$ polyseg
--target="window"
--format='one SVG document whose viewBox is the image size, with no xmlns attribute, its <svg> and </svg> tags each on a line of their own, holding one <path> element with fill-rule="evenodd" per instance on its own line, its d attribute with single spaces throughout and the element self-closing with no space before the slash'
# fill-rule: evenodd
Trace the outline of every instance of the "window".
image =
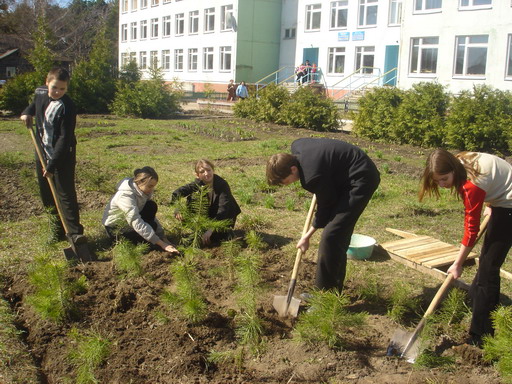
<svg viewBox="0 0 512 384">
<path fill-rule="evenodd" d="M 440 10 L 442 7 L 442 0 L 415 0 L 414 12 L 415 11 L 423 11 Z"/>
<path fill-rule="evenodd" d="M 197 48 L 193 48 L 188 50 L 188 70 L 191 71 L 197 71 L 198 67 L 198 50 Z"/>
<path fill-rule="evenodd" d="M 214 70 L 213 69 L 214 51 L 213 47 L 203 48 L 203 70 L 208 71 Z"/>
<path fill-rule="evenodd" d="M 285 34 L 284 38 L 287 39 L 295 39 L 296 33 L 296 29 L 294 28 L 287 28 L 289 29 L 285 29 Z"/>
<path fill-rule="evenodd" d="M 348 6 L 348 0 L 343 1 L 337 1 L 331 2 L 331 10 L 330 14 L 331 16 L 330 25 L 331 29 L 347 28 Z"/>
<path fill-rule="evenodd" d="M 185 21 L 184 14 L 185 13 L 180 13 L 175 15 L 175 33 L 177 36 L 185 34 L 184 33 Z"/>
<path fill-rule="evenodd" d="M 166 70 L 170 70 L 170 61 L 171 59 L 170 50 L 162 50 L 162 60 L 161 58 L 162 65 L 162 69 Z"/>
<path fill-rule="evenodd" d="M 162 35 L 163 37 L 167 37 L 171 36 L 171 16 L 164 16 L 162 19 Z"/>
<path fill-rule="evenodd" d="M 131 62 L 135 62 L 136 64 L 136 52 L 130 52 L 129 57 L 129 61 Z"/>
<path fill-rule="evenodd" d="M 223 31 L 232 30 L 233 26 L 233 18 L 234 20 L 233 11 L 233 5 L 228 5 L 226 6 L 222 6 L 221 9 L 221 30 Z"/>
<path fill-rule="evenodd" d="M 10 78 L 15 76 L 16 74 L 16 67 L 6 67 L 6 78 Z"/>
<path fill-rule="evenodd" d="M 374 60 L 374 50 L 375 50 L 373 46 L 369 46 L 367 47 L 356 47 L 356 64 L 355 66 L 356 70 L 360 70 L 360 73 L 365 74 L 373 74 Z"/>
<path fill-rule="evenodd" d="M 157 38 L 158 36 L 158 18 L 155 18 L 151 19 L 151 38 Z"/>
<path fill-rule="evenodd" d="M 158 51 L 150 51 L 150 61 L 149 63 L 151 68 L 155 69 L 158 68 Z"/>
<path fill-rule="evenodd" d="M 171 2 L 171 0 L 163 0 L 163 4 L 166 4 Z"/>
<path fill-rule="evenodd" d="M 137 22 L 132 22 L 130 25 L 130 36 L 131 40 L 136 40 L 137 38 Z"/>
<path fill-rule="evenodd" d="M 329 48 L 328 63 L 328 73 L 333 74 L 340 74 L 344 73 L 345 67 L 345 47 L 338 47 L 336 48 Z"/>
<path fill-rule="evenodd" d="M 147 37 L 147 20 L 143 20 L 141 21 L 140 22 L 140 38 L 142 39 L 146 39 Z"/>
<path fill-rule="evenodd" d="M 509 34 L 508 37 L 508 45 L 507 62 L 506 77 L 510 79 L 512 79 L 512 34 Z"/>
<path fill-rule="evenodd" d="M 151 6 L 158 6 L 159 4 L 159 0 L 151 0 Z"/>
<path fill-rule="evenodd" d="M 306 31 L 311 31 L 318 30 L 320 29 L 321 21 L 321 4 L 312 4 L 306 6 Z"/>
<path fill-rule="evenodd" d="M 391 25 L 399 25 L 401 21 L 402 5 L 402 0 L 390 0 L 389 7 L 389 13 L 388 24 Z"/>
<path fill-rule="evenodd" d="M 121 10 L 123 13 L 128 11 L 129 1 L 130 0 L 121 0 Z"/>
<path fill-rule="evenodd" d="M 220 47 L 220 71 L 231 71 L 231 47 Z"/>
<path fill-rule="evenodd" d="M 457 36 L 456 40 L 455 75 L 470 76 L 481 76 L 485 75 L 488 40 L 488 35 L 475 35 L 473 36 Z"/>
<path fill-rule="evenodd" d="M 147 69 L 147 52 L 145 51 L 141 51 L 139 55 L 139 68 L 142 70 Z"/>
<path fill-rule="evenodd" d="M 182 71 L 183 69 L 183 49 L 176 49 L 175 51 L 175 55 L 174 70 L 177 71 Z"/>
<path fill-rule="evenodd" d="M 478 8 L 482 7 L 487 8 L 487 7 L 492 5 L 492 0 L 460 0 L 460 8 Z"/>
<path fill-rule="evenodd" d="M 129 57 L 128 53 L 121 53 L 121 66 L 124 67 L 129 63 Z"/>
<path fill-rule="evenodd" d="M 437 62 L 439 38 L 437 37 L 424 37 L 420 38 L 413 38 L 411 41 L 411 49 L 410 68 L 409 72 L 412 74 L 435 74 L 437 70 Z"/>
<path fill-rule="evenodd" d="M 207 8 L 209 9 L 205 9 L 204 16 L 205 16 L 204 25 L 204 31 L 207 32 L 213 32 L 215 27 L 215 8 Z"/>
<path fill-rule="evenodd" d="M 122 42 L 126 42 L 128 39 L 128 28 L 127 24 L 122 24 L 121 27 L 121 40 Z"/>
<path fill-rule="evenodd" d="M 147 8 L 148 4 L 148 0 L 141 0 L 140 3 L 140 8 L 142 9 Z"/>
<path fill-rule="evenodd" d="M 131 10 L 134 11 L 138 10 L 137 9 L 138 4 L 138 0 L 132 0 L 131 6 Z"/>
<path fill-rule="evenodd" d="M 359 17 L 358 26 L 361 27 L 374 26 L 377 24 L 378 0 L 359 0 Z"/>
<path fill-rule="evenodd" d="M 199 11 L 195 10 L 197 11 L 191 11 L 189 14 L 189 34 L 197 34 L 199 30 Z"/>
</svg>

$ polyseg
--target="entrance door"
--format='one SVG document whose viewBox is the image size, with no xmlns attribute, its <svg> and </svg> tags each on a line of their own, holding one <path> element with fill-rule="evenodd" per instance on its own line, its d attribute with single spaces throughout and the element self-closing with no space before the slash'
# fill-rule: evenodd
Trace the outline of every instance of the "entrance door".
<svg viewBox="0 0 512 384">
<path fill-rule="evenodd" d="M 385 54 L 384 73 L 387 73 L 384 77 L 383 82 L 384 85 L 388 85 L 395 86 L 397 82 L 397 69 L 398 63 L 399 45 L 390 45 L 386 47 Z M 394 72 L 390 70 L 395 69 Z M 390 73 L 386 72 L 391 71 Z"/>
<path fill-rule="evenodd" d="M 305 63 L 307 59 L 309 61 L 311 65 L 314 63 L 318 65 L 318 58 L 319 48 L 304 48 L 303 51 L 303 58 L 302 63 Z"/>
</svg>

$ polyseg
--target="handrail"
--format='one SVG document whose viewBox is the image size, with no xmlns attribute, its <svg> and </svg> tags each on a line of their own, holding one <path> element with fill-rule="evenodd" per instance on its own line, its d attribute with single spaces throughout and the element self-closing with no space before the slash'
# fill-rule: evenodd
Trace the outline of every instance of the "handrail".
<svg viewBox="0 0 512 384">
<path fill-rule="evenodd" d="M 270 74 L 255 82 L 255 84 L 257 84 L 270 77 L 274 75 L 288 67 L 290 66 L 285 66 L 283 67 L 282 67 Z"/>
<path fill-rule="evenodd" d="M 365 80 L 363 83 L 352 88 L 353 84 L 360 81 L 363 78 L 371 77 L 375 78 L 371 82 L 376 81 L 374 80 L 381 78 L 380 72 L 380 68 L 374 67 L 363 66 L 358 69 L 349 75 L 345 77 L 336 83 L 331 87 L 332 91 L 332 97 L 335 101 L 338 93 L 342 91 L 349 91 L 342 97 L 346 97 L 351 94 L 356 90 L 366 87 L 368 84 Z M 336 86 L 345 81 L 350 80 L 348 84 L 340 89 L 335 90 Z M 372 73 L 365 74 L 363 71 L 367 70 L 370 69 Z M 376 71 L 379 75 L 373 75 Z M 361 75 L 360 77 L 356 77 L 356 75 Z"/>
</svg>

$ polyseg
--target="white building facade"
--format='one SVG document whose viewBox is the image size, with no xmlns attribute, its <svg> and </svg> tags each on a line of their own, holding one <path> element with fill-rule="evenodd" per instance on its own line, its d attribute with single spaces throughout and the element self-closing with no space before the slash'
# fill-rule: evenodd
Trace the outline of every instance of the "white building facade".
<svg viewBox="0 0 512 384">
<path fill-rule="evenodd" d="M 405 89 L 420 81 L 435 81 L 447 86 L 450 91 L 456 93 L 464 89 L 470 89 L 476 84 L 487 84 L 499 89 L 512 90 L 512 0 L 223 0 L 120 0 L 120 65 L 135 59 L 142 71 L 153 66 L 161 67 L 166 81 L 178 80 L 196 90 L 208 82 L 223 91 L 230 79 L 254 83 L 270 74 L 286 68 L 292 73 L 294 67 L 307 60 L 318 67 L 322 82 L 332 94 L 340 90 L 356 87 L 361 79 L 373 81 L 375 85 L 396 85 Z"/>
<path fill-rule="evenodd" d="M 512 90 L 512 2 L 508 0 L 416 0 L 403 2 L 404 11 L 398 85 L 402 88 L 410 88 L 413 84 L 423 81 L 435 81 L 447 87 L 450 92 L 457 93 L 463 90 L 471 90 L 474 85 L 486 84 L 501 90 Z"/>
</svg>

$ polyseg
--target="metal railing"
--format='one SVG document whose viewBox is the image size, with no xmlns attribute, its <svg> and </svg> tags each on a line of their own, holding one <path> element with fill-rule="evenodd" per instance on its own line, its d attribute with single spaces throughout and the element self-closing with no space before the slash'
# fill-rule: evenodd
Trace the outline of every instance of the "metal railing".
<svg viewBox="0 0 512 384">
<path fill-rule="evenodd" d="M 397 69 L 396 67 L 382 74 L 380 68 L 370 67 L 362 67 L 356 71 L 336 83 L 331 87 L 332 91 L 332 99 L 335 101 L 342 99 L 347 99 L 357 91 L 362 91 L 373 86 L 381 86 L 391 84 L 397 77 Z M 394 72 L 394 76 L 389 77 L 384 81 L 385 78 Z M 344 93 L 340 96 L 338 95 L 342 92 Z"/>
<path fill-rule="evenodd" d="M 307 84 L 322 83 L 326 90 L 327 86 L 323 73 L 319 67 L 315 67 L 314 71 L 310 70 L 314 67 L 311 67 L 307 74 L 298 79 L 294 67 L 285 66 L 259 80 L 255 84 L 256 90 L 256 94 L 265 87 L 269 84 L 274 83 L 278 85 L 293 84 L 295 88 L 299 84 Z"/>
</svg>

